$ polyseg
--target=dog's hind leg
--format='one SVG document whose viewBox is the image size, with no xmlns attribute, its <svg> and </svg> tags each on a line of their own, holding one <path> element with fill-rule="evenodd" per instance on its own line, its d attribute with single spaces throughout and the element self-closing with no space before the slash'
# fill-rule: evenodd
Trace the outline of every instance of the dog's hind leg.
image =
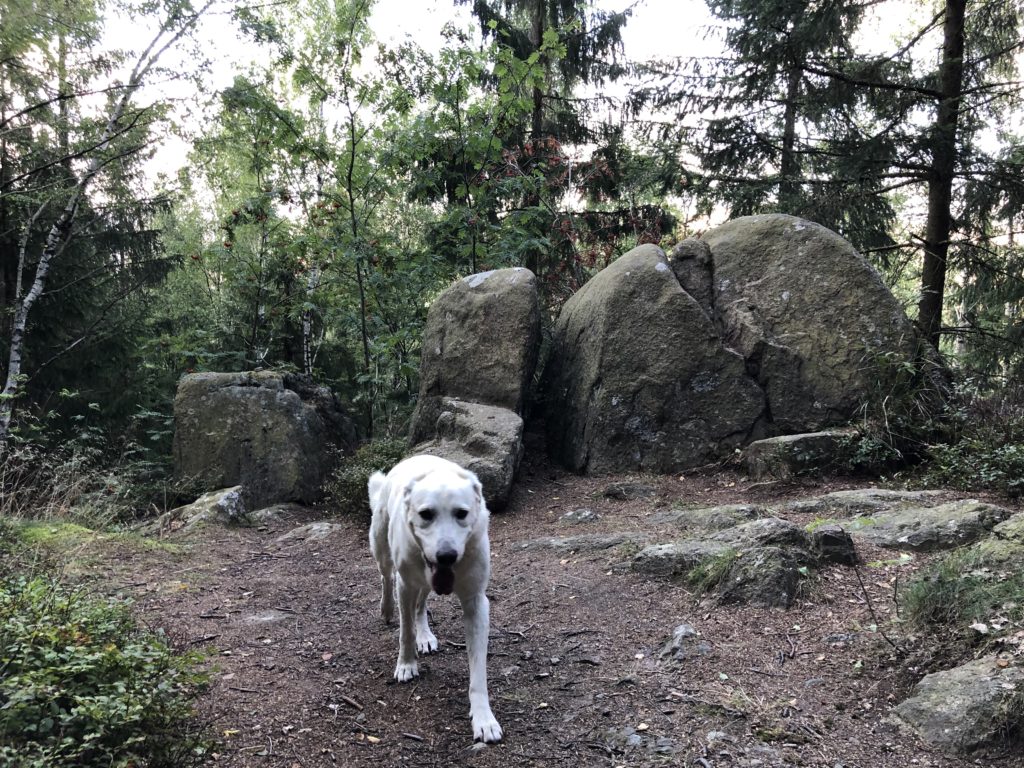
<svg viewBox="0 0 1024 768">
<path fill-rule="evenodd" d="M 381 591 L 380 612 L 384 621 L 389 624 L 393 621 L 394 616 L 395 576 L 395 570 L 388 541 L 388 531 L 384 515 L 375 513 L 371 521 L 370 538 L 370 544 L 371 550 L 381 575 Z"/>
<path fill-rule="evenodd" d="M 499 742 L 502 738 L 502 730 L 491 709 L 489 699 L 486 668 L 489 625 L 489 601 L 485 594 L 480 593 L 462 601 L 469 665 L 469 688 L 470 710 L 474 739 L 490 743 Z"/>
<path fill-rule="evenodd" d="M 427 609 L 426 605 L 429 592 L 425 590 L 421 595 L 417 605 L 416 616 L 416 649 L 419 654 L 429 654 L 437 651 L 439 646 L 437 638 L 430 629 Z"/>
<path fill-rule="evenodd" d="M 416 610 L 420 600 L 419 591 L 403 583 L 400 573 L 397 578 L 398 584 L 399 620 L 400 625 L 399 634 L 399 656 L 394 675 L 395 679 L 399 682 L 407 682 L 418 676 L 418 666 L 416 656 L 415 634 L 416 630 Z"/>
</svg>

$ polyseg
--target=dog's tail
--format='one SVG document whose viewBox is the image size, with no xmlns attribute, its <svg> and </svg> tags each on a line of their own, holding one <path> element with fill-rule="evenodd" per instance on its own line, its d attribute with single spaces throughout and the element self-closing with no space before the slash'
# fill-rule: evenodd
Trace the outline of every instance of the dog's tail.
<svg viewBox="0 0 1024 768">
<path fill-rule="evenodd" d="M 386 477 L 381 471 L 376 471 L 370 477 L 368 483 L 368 494 L 371 511 L 375 513 L 382 508 L 384 502 L 383 495 L 384 487 L 386 483 Z"/>
</svg>

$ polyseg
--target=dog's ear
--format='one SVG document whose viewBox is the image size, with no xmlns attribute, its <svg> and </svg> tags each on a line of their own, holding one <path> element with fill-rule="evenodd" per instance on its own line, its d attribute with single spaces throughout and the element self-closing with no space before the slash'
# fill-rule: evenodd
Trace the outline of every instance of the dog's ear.
<svg viewBox="0 0 1024 768">
<path fill-rule="evenodd" d="M 475 473 L 460 466 L 458 472 L 463 478 L 470 481 L 474 490 L 478 509 L 482 513 L 486 513 L 487 511 L 482 490 L 482 485 L 479 479 Z"/>
<path fill-rule="evenodd" d="M 423 472 L 415 475 L 409 479 L 403 487 L 402 492 L 404 514 L 408 520 L 410 510 L 411 498 L 411 494 L 414 486 L 429 474 L 429 472 Z"/>
</svg>

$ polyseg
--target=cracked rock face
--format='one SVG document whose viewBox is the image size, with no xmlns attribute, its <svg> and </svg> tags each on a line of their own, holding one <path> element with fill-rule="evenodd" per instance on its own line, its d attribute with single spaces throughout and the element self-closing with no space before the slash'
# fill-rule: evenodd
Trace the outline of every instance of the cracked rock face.
<svg viewBox="0 0 1024 768">
<path fill-rule="evenodd" d="M 662 249 L 646 244 L 629 252 L 600 272 L 566 303 L 554 328 L 552 352 L 545 374 L 549 447 L 550 453 L 572 470 L 596 473 L 637 470 L 668 472 L 705 464 L 744 442 L 758 429 L 765 407 L 764 395 L 757 383 L 747 375 L 742 357 L 724 347 L 718 330 L 695 299 L 683 290 Z"/>
<path fill-rule="evenodd" d="M 918 358 L 920 342 L 910 321 L 872 266 L 844 238 L 817 224 L 787 215 L 775 214 L 736 218 L 704 235 L 712 255 L 714 311 L 726 344 L 741 354 L 767 396 L 774 434 L 811 432 L 848 421 L 872 390 L 880 387 L 902 362 Z"/>
<path fill-rule="evenodd" d="M 907 362 L 932 355 L 874 269 L 843 238 L 818 225 L 791 216 L 769 215 L 737 218 L 697 239 L 680 242 L 669 257 L 654 245 L 636 247 L 598 274 L 566 303 L 556 323 L 545 380 L 550 454 L 572 470 L 591 473 L 632 471 L 672 472 L 719 460 L 739 446 L 767 436 L 815 431 L 845 422 Z"/>
</svg>

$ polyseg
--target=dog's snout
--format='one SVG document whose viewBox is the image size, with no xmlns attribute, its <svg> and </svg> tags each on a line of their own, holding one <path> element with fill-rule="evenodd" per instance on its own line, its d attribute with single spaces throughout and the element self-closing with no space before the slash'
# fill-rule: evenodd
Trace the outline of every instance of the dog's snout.
<svg viewBox="0 0 1024 768">
<path fill-rule="evenodd" d="M 439 549 L 436 558 L 439 566 L 449 568 L 453 567 L 458 559 L 458 554 L 456 550 L 450 547 L 449 547 Z"/>
</svg>

